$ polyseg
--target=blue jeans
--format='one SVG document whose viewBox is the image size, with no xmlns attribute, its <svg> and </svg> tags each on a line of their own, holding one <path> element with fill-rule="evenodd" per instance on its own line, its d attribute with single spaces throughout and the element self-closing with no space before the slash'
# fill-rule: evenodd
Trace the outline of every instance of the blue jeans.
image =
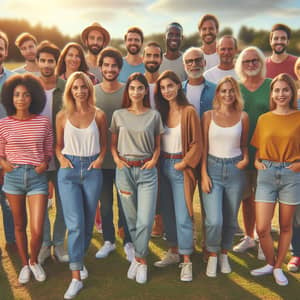
<svg viewBox="0 0 300 300">
<path fill-rule="evenodd" d="M 11 243 L 15 242 L 14 225 L 12 213 L 10 208 L 6 200 L 6 198 L 1 186 L 0 184 L 0 202 L 2 210 L 3 220 L 3 225 L 5 237 L 7 243 Z"/>
<path fill-rule="evenodd" d="M 113 184 L 115 181 L 115 169 L 102 169 L 103 175 L 103 185 L 100 197 L 101 206 L 100 208 L 102 223 L 103 237 L 104 241 L 110 241 L 111 243 L 115 243 L 115 230 L 113 220 Z M 125 236 L 124 239 L 124 244 L 131 242 L 131 240 L 123 210 L 118 193 L 117 196 L 119 217 L 118 228 L 124 227 Z"/>
<path fill-rule="evenodd" d="M 121 169 L 116 168 L 116 184 L 126 219 L 131 238 L 135 248 L 136 257 L 144 258 L 148 253 L 148 245 L 153 224 L 156 206 L 158 184 L 157 175 L 157 168 L 143 170 L 138 167 L 124 167 Z"/>
<path fill-rule="evenodd" d="M 300 257 L 300 205 L 298 205 L 296 209 L 294 217 L 293 232 L 291 244 L 292 244 L 292 255 L 295 256 Z"/>
<path fill-rule="evenodd" d="M 49 246 L 53 245 L 55 246 L 62 245 L 64 242 L 66 231 L 66 227 L 63 215 L 61 200 L 58 192 L 57 175 L 57 171 L 48 171 L 47 174 L 48 181 L 51 181 L 53 184 L 55 192 L 56 207 L 56 211 L 55 220 L 53 226 L 53 237 L 51 240 L 51 227 L 49 217 L 48 210 L 46 210 L 45 216 L 43 236 L 43 242 L 42 246 Z"/>
<path fill-rule="evenodd" d="M 87 170 L 91 162 L 97 158 L 97 155 L 88 157 L 84 157 L 65 155 L 66 158 L 70 160 L 74 168 L 60 168 L 58 172 L 58 187 L 62 205 L 63 213 L 68 232 L 68 249 L 70 260 L 70 270 L 81 270 L 83 267 L 83 263 L 84 255 L 89 246 L 92 235 L 97 204 L 100 196 L 102 184 L 102 169 L 95 169 Z"/>
<path fill-rule="evenodd" d="M 209 194 L 202 192 L 202 199 L 205 212 L 206 248 L 210 252 L 217 252 L 221 249 L 230 250 L 232 246 L 233 237 L 237 227 L 237 216 L 242 196 L 244 191 L 246 179 L 244 171 L 237 168 L 236 163 L 242 159 L 241 157 L 229 158 L 219 158 L 209 155 L 207 161 L 207 171 L 212 183 L 212 187 Z"/>
<path fill-rule="evenodd" d="M 160 163 L 161 168 L 160 169 L 161 174 L 160 179 L 160 204 L 162 217 L 167 239 L 171 246 L 178 246 L 179 253 L 183 255 L 190 255 L 193 251 L 193 224 L 186 205 L 184 190 L 184 179 L 183 172 L 174 169 L 174 165 L 182 160 L 180 159 L 171 159 L 161 158 Z"/>
</svg>

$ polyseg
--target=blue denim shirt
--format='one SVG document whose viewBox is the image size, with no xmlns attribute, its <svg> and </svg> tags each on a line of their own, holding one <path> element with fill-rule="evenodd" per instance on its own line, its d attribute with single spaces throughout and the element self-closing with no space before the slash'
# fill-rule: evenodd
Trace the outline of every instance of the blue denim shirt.
<svg viewBox="0 0 300 300">
<path fill-rule="evenodd" d="M 216 88 L 216 84 L 213 83 L 204 79 L 204 83 L 203 81 L 204 87 L 202 93 L 199 100 L 200 102 L 200 112 L 198 112 L 198 113 L 200 117 L 201 118 L 204 112 L 209 110 L 212 109 L 212 104 L 215 93 Z M 190 80 L 187 80 L 182 82 L 182 87 L 185 94 L 186 94 L 187 90 L 187 85 L 189 81 Z"/>
</svg>

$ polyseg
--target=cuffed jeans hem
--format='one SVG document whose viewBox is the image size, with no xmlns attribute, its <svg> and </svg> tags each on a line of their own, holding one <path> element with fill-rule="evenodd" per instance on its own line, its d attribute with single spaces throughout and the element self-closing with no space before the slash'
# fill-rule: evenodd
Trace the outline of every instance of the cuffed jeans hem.
<svg viewBox="0 0 300 300">
<path fill-rule="evenodd" d="M 218 253 L 221 249 L 221 247 L 211 247 L 207 245 L 206 244 L 206 248 L 208 252 Z"/>
<path fill-rule="evenodd" d="M 181 255 L 191 255 L 193 253 L 193 249 L 178 249 L 178 253 Z"/>
<path fill-rule="evenodd" d="M 75 271 L 82 270 L 83 268 L 83 262 L 71 262 L 69 265 L 69 267 L 71 271 Z"/>
</svg>

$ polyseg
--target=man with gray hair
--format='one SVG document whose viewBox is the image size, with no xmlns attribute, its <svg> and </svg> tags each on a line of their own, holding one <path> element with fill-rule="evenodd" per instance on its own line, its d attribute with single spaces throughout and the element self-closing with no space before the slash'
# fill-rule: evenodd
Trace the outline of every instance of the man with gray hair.
<svg viewBox="0 0 300 300">
<path fill-rule="evenodd" d="M 217 44 L 217 54 L 219 55 L 220 61 L 218 65 L 211 68 L 204 73 L 204 77 L 208 80 L 217 84 L 220 80 L 226 76 L 231 76 L 238 80 L 238 77 L 234 68 L 234 59 L 237 52 L 237 40 L 233 36 L 229 35 L 224 35 L 226 36 L 221 37 Z"/>
<path fill-rule="evenodd" d="M 212 102 L 214 97 L 216 85 L 213 83 L 205 79 L 203 75 L 205 68 L 206 61 L 205 61 L 203 52 L 200 48 L 192 47 L 187 49 L 183 55 L 183 61 L 184 67 L 188 77 L 188 79 L 182 83 L 184 91 L 190 103 L 194 105 L 200 117 L 202 116 L 204 112 L 212 108 Z"/>
<path fill-rule="evenodd" d="M 249 141 L 250 141 L 256 125 L 258 117 L 269 110 L 270 85 L 271 79 L 265 77 L 266 71 L 265 57 L 261 50 L 256 47 L 251 46 L 244 49 L 240 54 L 236 62 L 235 67 L 236 72 L 240 79 L 240 88 L 244 101 L 244 110 L 248 113 L 249 119 Z M 255 218 L 255 207 L 254 200 L 256 185 L 256 178 L 257 174 L 254 166 L 255 150 L 256 149 L 249 144 L 249 155 L 250 161 L 247 172 L 247 187 L 244 194 L 242 205 L 245 234 L 240 243 L 236 245 L 233 249 L 234 252 L 244 252 L 248 249 L 256 246 L 254 238 Z M 259 244 L 258 253 L 258 259 L 264 260 L 264 254 Z"/>
</svg>

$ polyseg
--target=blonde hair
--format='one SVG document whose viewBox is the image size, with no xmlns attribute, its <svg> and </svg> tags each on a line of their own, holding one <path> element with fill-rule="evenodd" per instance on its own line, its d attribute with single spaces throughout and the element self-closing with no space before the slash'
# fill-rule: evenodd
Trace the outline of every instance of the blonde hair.
<svg viewBox="0 0 300 300">
<path fill-rule="evenodd" d="M 290 88 L 292 91 L 292 95 L 291 99 L 289 103 L 290 108 L 295 109 L 297 109 L 297 90 L 295 82 L 291 76 L 289 74 L 285 73 L 282 73 L 278 75 L 272 80 L 270 87 L 270 110 L 272 110 L 276 109 L 276 104 L 273 99 L 272 97 L 272 93 L 274 88 L 275 83 L 281 81 L 286 82 L 286 83 Z"/>
<path fill-rule="evenodd" d="M 234 108 L 238 111 L 242 111 L 244 107 L 244 101 L 241 94 L 239 86 L 236 80 L 231 76 L 227 76 L 220 80 L 216 88 L 216 90 L 213 102 L 213 108 L 216 110 L 220 109 L 221 105 L 219 94 L 221 87 L 223 84 L 228 82 L 231 83 L 232 86 L 234 90 L 235 96 L 235 101 L 233 104 Z"/>
<path fill-rule="evenodd" d="M 76 109 L 75 101 L 72 92 L 72 87 L 75 81 L 75 80 L 80 79 L 85 83 L 88 88 L 89 93 L 87 102 L 90 107 L 95 107 L 95 93 L 93 84 L 91 80 L 85 73 L 81 72 L 73 72 L 69 77 L 66 83 L 66 84 L 63 96 L 63 108 L 67 113 L 71 113 L 75 111 Z"/>
</svg>

